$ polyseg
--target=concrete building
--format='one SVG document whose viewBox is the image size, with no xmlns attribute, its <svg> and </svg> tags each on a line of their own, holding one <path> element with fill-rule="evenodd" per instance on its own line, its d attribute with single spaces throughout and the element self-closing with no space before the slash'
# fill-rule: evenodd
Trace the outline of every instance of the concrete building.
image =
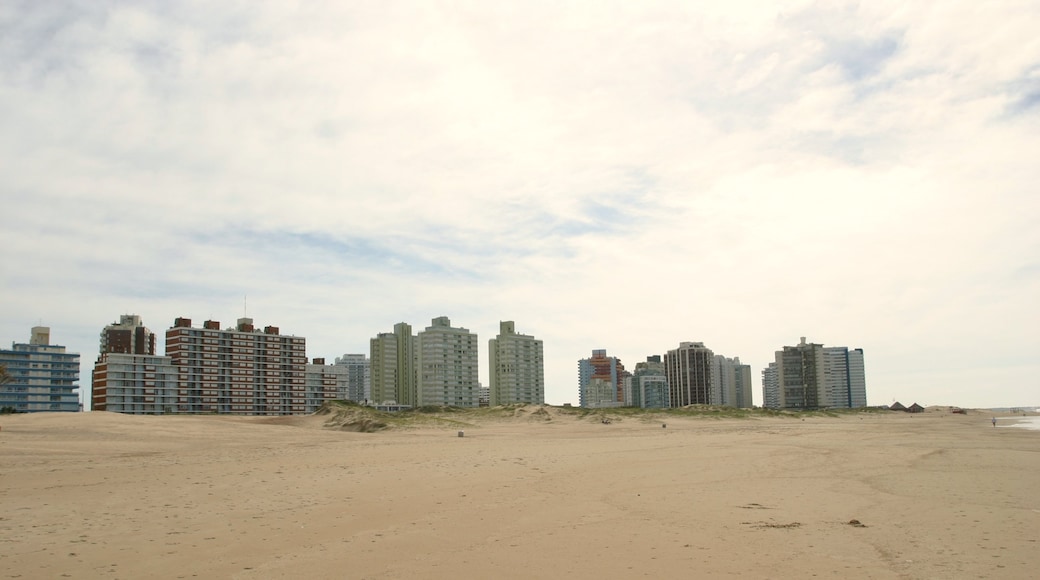
<svg viewBox="0 0 1040 580">
<path fill-rule="evenodd" d="M 305 365 L 304 413 L 309 414 L 313 413 L 320 409 L 325 402 L 341 399 L 340 394 L 348 391 L 348 370 L 345 366 L 327 365 L 324 358 L 316 358 L 309 364 Z"/>
<path fill-rule="evenodd" d="M 860 408 L 866 406 L 865 369 L 862 349 L 851 349 L 847 347 L 824 347 L 824 387 L 827 392 L 827 399 L 832 407 Z"/>
<path fill-rule="evenodd" d="M 544 404 L 544 370 L 543 343 L 532 336 L 516 333 L 514 321 L 500 321 L 500 334 L 495 338 L 489 340 L 489 404 L 493 406 L 518 403 L 527 404 Z"/>
<path fill-rule="evenodd" d="M 110 352 L 101 354 L 95 364 L 92 372 L 91 407 L 93 411 L 105 411 L 129 414 L 168 414 L 178 412 L 178 389 L 179 371 L 170 357 L 141 354 Z"/>
<path fill-rule="evenodd" d="M 617 385 L 610 380 L 596 377 L 591 379 L 586 383 L 582 385 L 580 394 L 581 406 L 585 408 L 608 408 L 624 406 L 624 402 L 617 400 L 618 394 L 617 389 Z"/>
<path fill-rule="evenodd" d="M 721 388 L 713 381 L 714 353 L 701 342 L 682 342 L 677 349 L 669 350 L 665 356 L 665 368 L 669 391 L 669 402 L 671 407 L 681 407 L 694 404 L 711 405 L 722 405 Z"/>
<path fill-rule="evenodd" d="M 786 346 L 775 354 L 775 362 L 769 366 L 775 368 L 775 379 L 763 372 L 763 392 L 766 405 L 775 405 L 775 408 L 808 409 L 837 407 L 842 408 L 862 407 L 866 405 L 865 377 L 862 350 L 843 347 L 825 347 L 821 344 L 807 343 L 803 336 L 797 346 Z"/>
<path fill-rule="evenodd" d="M 411 326 L 402 322 L 395 325 L 393 333 L 381 333 L 370 340 L 370 401 L 376 405 L 405 406 L 415 406 L 417 399 L 417 366 L 416 337 L 412 335 Z"/>
<path fill-rule="evenodd" d="M 752 397 L 751 370 L 749 365 L 741 364 L 739 357 L 731 358 L 720 355 L 715 355 L 713 371 L 713 381 L 718 387 L 721 405 L 742 408 L 749 408 L 753 406 Z"/>
<path fill-rule="evenodd" d="M 0 349 L 0 365 L 4 365 L 10 378 L 9 382 L 0 385 L 0 409 L 8 409 L 18 412 L 32 412 L 53 411 L 74 412 L 80 410 L 78 387 L 80 354 L 67 352 L 64 346 L 50 344 L 50 328 L 40 326 L 31 328 L 30 343 L 13 343 L 10 350 Z"/>
<path fill-rule="evenodd" d="M 647 361 L 637 363 L 631 378 L 626 380 L 631 386 L 625 391 L 631 393 L 630 399 L 626 401 L 627 405 L 644 408 L 669 408 L 669 392 L 667 379 L 665 371 L 665 365 L 660 355 L 647 356 Z"/>
<path fill-rule="evenodd" d="M 605 349 L 596 349 L 592 351 L 592 357 L 578 360 L 579 382 L 579 404 L 583 407 L 591 407 L 593 402 L 600 406 L 606 402 L 613 402 L 620 406 L 625 403 L 624 386 L 624 379 L 628 374 L 619 358 L 608 356 Z M 613 386 L 614 391 L 611 398 L 604 398 L 601 384 L 591 385 L 594 380 L 604 381 Z M 595 397 L 587 400 L 586 395 L 593 395 Z"/>
<path fill-rule="evenodd" d="M 478 350 L 477 335 L 462 327 L 452 327 L 449 318 L 443 316 L 432 319 L 431 325 L 416 336 L 416 349 L 418 356 L 418 384 L 416 405 L 421 406 L 479 407 Z"/>
<path fill-rule="evenodd" d="M 762 372 L 762 392 L 763 396 L 762 407 L 769 408 L 777 409 L 781 408 L 780 398 L 779 375 L 778 366 L 776 362 L 771 362 Z"/>
<path fill-rule="evenodd" d="M 106 326 L 101 332 L 99 354 L 113 353 L 147 355 L 155 355 L 155 334 L 142 324 L 141 316 L 129 314 L 120 316 L 120 320 Z"/>
<path fill-rule="evenodd" d="M 335 365 L 346 368 L 347 378 L 346 389 L 339 393 L 336 398 L 358 402 L 371 401 L 371 371 L 370 360 L 363 354 L 345 354 L 335 359 Z"/>
<path fill-rule="evenodd" d="M 306 338 L 282 335 L 277 327 L 267 326 L 261 331 L 254 326 L 251 318 L 240 318 L 234 328 L 221 330 L 218 321 L 207 320 L 201 328 L 192 328 L 190 318 L 177 318 L 166 334 L 166 353 L 178 369 L 178 394 L 176 410 L 182 413 L 214 413 L 244 415 L 287 415 L 307 413 L 306 394 Z"/>
</svg>

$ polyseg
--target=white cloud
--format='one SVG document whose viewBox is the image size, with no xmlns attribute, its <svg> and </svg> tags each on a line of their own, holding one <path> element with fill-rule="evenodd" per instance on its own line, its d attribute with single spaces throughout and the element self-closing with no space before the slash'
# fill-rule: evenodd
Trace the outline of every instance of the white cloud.
<svg viewBox="0 0 1040 580">
<path fill-rule="evenodd" d="M 471 5 L 287 6 L 277 2 L 199 6 L 110 2 L 64 7 L 33 3 L 0 10 L 0 107 L 9 112 L 0 140 L 4 216 L 0 330 L 17 342 L 40 320 L 90 360 L 100 328 L 124 312 L 138 312 L 153 329 L 165 329 L 176 316 L 232 322 L 247 294 L 253 318 L 308 338 L 312 357 L 366 350 L 368 338 L 404 319 L 418 329 L 440 314 L 491 339 L 503 318 L 546 341 L 549 401 L 575 400 L 575 360 L 602 346 L 631 364 L 690 339 L 761 368 L 780 347 L 799 338 L 866 348 L 869 400 L 911 399 L 969 405 L 1034 403 L 1039 237 L 1036 195 L 1038 11 L 1028 5 L 858 4 L 746 3 L 696 7 L 684 3 Z M 1009 385 L 998 398 L 979 382 L 988 370 Z"/>
</svg>

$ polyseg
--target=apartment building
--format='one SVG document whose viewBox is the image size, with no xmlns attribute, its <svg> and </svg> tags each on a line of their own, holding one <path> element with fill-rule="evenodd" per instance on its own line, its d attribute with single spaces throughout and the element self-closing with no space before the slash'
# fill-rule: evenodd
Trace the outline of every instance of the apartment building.
<svg viewBox="0 0 1040 580">
<path fill-rule="evenodd" d="M 694 404 L 709 405 L 722 405 L 721 389 L 713 379 L 714 369 L 714 353 L 701 342 L 681 342 L 678 348 L 667 351 L 665 358 L 665 367 L 667 380 L 669 387 L 669 403 L 671 407 L 681 407 Z"/>
<path fill-rule="evenodd" d="M 800 344 L 793 346 L 785 346 L 775 353 L 775 360 L 763 374 L 763 388 L 764 404 L 775 408 L 804 409 L 827 408 L 831 407 L 846 408 L 862 407 L 866 405 L 865 374 L 862 349 L 850 349 L 846 347 L 825 347 L 821 344 L 806 342 L 805 337 L 801 337 Z"/>
<path fill-rule="evenodd" d="M 281 335 L 278 327 L 266 326 L 262 331 L 254 327 L 252 318 L 240 318 L 234 328 L 221 330 L 218 321 L 208 320 L 199 328 L 192 327 L 190 318 L 177 318 L 166 334 L 166 353 L 178 369 L 178 394 L 176 410 L 182 413 L 215 413 L 245 415 L 282 415 L 299 414 L 307 412 L 305 375 L 307 362 L 305 337 Z"/>
<path fill-rule="evenodd" d="M 629 375 L 620 359 L 608 355 L 606 349 L 593 349 L 591 357 L 578 360 L 579 388 L 579 403 L 581 407 L 602 406 L 606 403 L 614 403 L 617 407 L 625 404 L 624 384 L 625 377 Z M 604 383 L 612 385 L 613 394 L 608 396 L 603 387 Z"/>
<path fill-rule="evenodd" d="M 452 327 L 448 317 L 442 316 L 433 319 L 430 325 L 416 336 L 416 350 L 418 357 L 418 384 L 416 405 L 421 406 L 434 405 L 438 406 L 479 407 L 480 388 L 478 374 L 478 336 L 463 327 Z"/>
<path fill-rule="evenodd" d="M 371 370 L 369 358 L 362 354 L 345 354 L 335 359 L 335 365 L 346 369 L 347 382 L 345 389 L 338 393 L 337 398 L 358 402 L 371 401 Z"/>
<path fill-rule="evenodd" d="M 8 409 L 17 412 L 34 412 L 51 411 L 74 412 L 80 410 L 78 389 L 80 354 L 67 352 L 64 346 L 50 344 L 50 327 L 37 326 L 32 328 L 29 343 L 13 343 L 10 350 L 0 348 L 0 365 L 4 365 L 11 380 L 0 385 L 0 409 Z"/>
<path fill-rule="evenodd" d="M 500 321 L 500 331 L 496 338 L 489 340 L 489 404 L 493 406 L 518 403 L 527 404 L 544 404 L 544 368 L 543 343 L 532 336 L 516 333 L 514 321 Z"/>
<path fill-rule="evenodd" d="M 416 338 L 412 334 L 411 326 L 402 322 L 395 325 L 393 333 L 380 333 L 370 340 L 370 401 L 375 405 L 415 406 L 417 398 L 417 356 L 415 346 Z"/>
</svg>

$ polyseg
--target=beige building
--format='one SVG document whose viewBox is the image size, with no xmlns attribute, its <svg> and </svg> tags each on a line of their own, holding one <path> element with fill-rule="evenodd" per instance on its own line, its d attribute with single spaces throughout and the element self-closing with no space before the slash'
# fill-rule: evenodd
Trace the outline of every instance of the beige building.
<svg viewBox="0 0 1040 580">
<path fill-rule="evenodd" d="M 411 326 L 402 322 L 395 325 L 393 333 L 381 333 L 370 340 L 370 401 L 376 405 L 402 405 L 411 406 L 416 405 L 417 395 L 417 354 L 415 346 L 416 338 L 412 334 Z"/>
<path fill-rule="evenodd" d="M 496 338 L 489 340 L 489 404 L 493 406 L 518 403 L 529 404 L 544 404 L 544 370 L 543 343 L 532 336 L 516 333 L 514 321 L 501 321 L 500 332 Z"/>
<path fill-rule="evenodd" d="M 435 406 L 478 407 L 480 391 L 478 375 L 478 336 L 465 328 L 451 326 L 449 318 L 442 316 L 433 319 L 431 325 L 417 335 L 415 343 L 418 361 L 418 384 L 416 406 Z"/>
</svg>

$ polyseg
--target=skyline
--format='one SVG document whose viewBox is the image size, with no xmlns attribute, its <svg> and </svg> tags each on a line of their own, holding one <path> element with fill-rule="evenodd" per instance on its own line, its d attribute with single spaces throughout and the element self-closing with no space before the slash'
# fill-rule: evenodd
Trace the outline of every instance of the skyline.
<svg viewBox="0 0 1040 580">
<path fill-rule="evenodd" d="M 0 340 L 27 342 L 32 325 L 50 326 L 52 341 L 82 355 L 81 391 L 87 391 L 100 330 L 123 314 L 137 314 L 159 335 L 179 316 L 231 325 L 242 315 L 306 338 L 308 358 L 368 352 L 368 339 L 402 321 L 419 328 L 441 315 L 480 336 L 480 384 L 488 386 L 487 343 L 505 319 L 544 343 L 546 402 L 577 402 L 577 361 L 601 347 L 628 366 L 692 340 L 752 366 L 755 404 L 761 405 L 761 371 L 776 351 L 800 340 L 864 350 L 868 404 L 911 403 L 988 407 L 1039 405 L 1040 199 L 1035 193 L 1040 145 L 1040 7 L 1007 3 L 954 7 L 939 3 L 818 5 L 806 2 L 691 7 L 683 3 L 528 5 L 382 3 L 377 6 L 288 7 L 276 2 L 202 6 L 110 1 L 103 3 L 10 3 L 0 7 L 0 107 L 9 112 L 0 139 L 4 225 L 0 230 Z"/>
</svg>

